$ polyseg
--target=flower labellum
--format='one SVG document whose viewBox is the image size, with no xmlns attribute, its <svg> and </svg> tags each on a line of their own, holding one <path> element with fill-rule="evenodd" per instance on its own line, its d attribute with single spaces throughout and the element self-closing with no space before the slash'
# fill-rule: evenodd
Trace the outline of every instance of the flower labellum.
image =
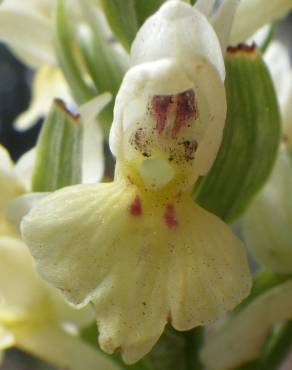
<svg viewBox="0 0 292 370">
<path fill-rule="evenodd" d="M 194 203 L 190 194 L 196 180 L 207 173 L 215 158 L 221 142 L 226 113 L 224 82 L 225 71 L 221 47 L 215 32 L 205 16 L 193 7 L 177 0 L 165 2 L 158 12 L 148 19 L 138 33 L 131 50 L 132 66 L 125 76 L 116 99 L 113 124 L 110 135 L 110 147 L 117 160 L 115 178 L 112 183 L 81 185 L 64 188 L 41 200 L 22 221 L 22 235 L 36 261 L 39 272 L 49 282 L 60 289 L 71 303 L 82 307 L 91 301 L 95 307 L 101 348 L 109 354 L 121 350 L 124 362 L 133 363 L 149 352 L 162 333 L 168 320 L 178 330 L 187 330 L 214 320 L 237 305 L 248 293 L 250 288 L 250 277 L 243 245 L 223 222 Z"/>
</svg>

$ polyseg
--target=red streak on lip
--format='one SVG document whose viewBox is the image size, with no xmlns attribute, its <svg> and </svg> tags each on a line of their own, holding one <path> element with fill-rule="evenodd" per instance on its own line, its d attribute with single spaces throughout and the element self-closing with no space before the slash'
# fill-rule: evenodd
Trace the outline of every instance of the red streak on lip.
<svg viewBox="0 0 292 370">
<path fill-rule="evenodd" d="M 132 216 L 137 217 L 141 215 L 142 213 L 142 208 L 141 201 L 139 196 L 136 196 L 134 200 L 130 206 L 129 211 Z"/>
<path fill-rule="evenodd" d="M 172 133 L 172 137 L 175 138 L 179 133 L 181 129 L 182 128 L 187 125 L 189 121 L 193 118 L 197 119 L 197 113 L 195 97 L 193 90 L 189 90 L 184 92 L 177 95 L 177 107 L 176 118 L 174 124 Z"/>
<path fill-rule="evenodd" d="M 152 102 L 152 107 L 154 115 L 156 119 L 156 128 L 159 134 L 162 134 L 165 128 L 167 121 L 167 117 L 169 106 L 173 103 L 172 101 L 172 97 L 173 96 L 169 95 L 163 96 L 157 95 L 153 97 Z"/>
<path fill-rule="evenodd" d="M 164 220 L 165 222 L 168 227 L 172 229 L 177 227 L 178 226 L 178 222 L 175 215 L 175 209 L 174 205 L 170 204 L 169 203 L 166 207 L 164 215 L 163 214 Z"/>
</svg>

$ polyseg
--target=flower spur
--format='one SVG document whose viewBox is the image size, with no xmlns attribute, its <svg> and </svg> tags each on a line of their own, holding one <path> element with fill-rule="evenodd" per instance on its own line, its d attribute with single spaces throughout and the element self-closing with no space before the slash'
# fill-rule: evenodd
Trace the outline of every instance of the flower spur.
<svg viewBox="0 0 292 370">
<path fill-rule="evenodd" d="M 110 135 L 110 147 L 117 160 L 114 182 L 110 183 L 71 186 L 60 190 L 40 201 L 22 221 L 22 235 L 36 261 L 37 268 L 43 278 L 60 289 L 71 303 L 82 307 L 91 301 L 96 311 L 100 345 L 108 354 L 120 349 L 125 362 L 132 363 L 144 356 L 155 344 L 168 321 L 178 330 L 186 330 L 210 322 L 234 307 L 248 294 L 250 287 L 250 276 L 243 245 L 223 222 L 194 203 L 190 194 L 196 180 L 207 173 L 215 158 L 221 142 L 226 113 L 226 102 L 224 84 L 224 63 L 219 41 L 211 25 L 201 13 L 187 4 L 175 0 L 165 3 L 155 15 L 148 19 L 137 35 L 131 50 L 132 68 L 127 72 L 116 99 L 113 124 Z"/>
</svg>

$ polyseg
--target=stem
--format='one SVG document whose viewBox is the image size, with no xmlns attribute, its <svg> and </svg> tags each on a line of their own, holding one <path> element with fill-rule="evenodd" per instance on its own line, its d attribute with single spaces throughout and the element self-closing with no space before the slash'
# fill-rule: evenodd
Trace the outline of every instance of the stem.
<svg viewBox="0 0 292 370">
<path fill-rule="evenodd" d="M 55 326 L 43 326 L 33 330 L 17 331 L 16 334 L 16 339 L 17 347 L 36 356 L 49 363 L 61 369 L 72 370 L 119 370 L 120 368 L 112 361 L 106 358 L 102 353 L 83 342 L 82 340 L 67 333 Z"/>
<path fill-rule="evenodd" d="M 292 347 L 292 321 L 290 321 L 282 326 L 283 327 L 277 335 L 277 337 L 274 341 L 273 345 L 261 362 L 260 370 L 277 370 L 287 357 Z"/>
<path fill-rule="evenodd" d="M 203 343 L 204 337 L 204 331 L 203 327 L 198 327 L 192 330 L 191 330 L 184 333 L 185 340 L 186 366 L 187 370 L 199 370 L 203 369 L 203 366 L 200 360 L 199 355 L 199 351 Z"/>
</svg>

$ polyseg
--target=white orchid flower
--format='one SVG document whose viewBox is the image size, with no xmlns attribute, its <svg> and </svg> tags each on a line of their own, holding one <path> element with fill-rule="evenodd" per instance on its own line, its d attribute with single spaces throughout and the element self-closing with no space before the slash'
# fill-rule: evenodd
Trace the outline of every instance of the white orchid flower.
<svg viewBox="0 0 292 370">
<path fill-rule="evenodd" d="M 126 363 L 133 363 L 145 355 L 157 341 L 168 320 L 177 330 L 187 330 L 211 321 L 235 306 L 248 294 L 251 282 L 243 245 L 223 222 L 194 203 L 190 195 L 193 184 L 200 175 L 205 175 L 214 161 L 221 142 L 226 113 L 224 81 L 225 72 L 222 51 L 217 35 L 205 16 L 195 8 L 176 0 L 165 2 L 158 12 L 148 19 L 138 33 L 131 50 L 132 67 L 126 74 L 115 103 L 114 120 L 110 135 L 110 147 L 117 160 L 115 178 L 112 183 L 72 186 L 56 192 L 40 201 L 22 221 L 22 234 L 35 259 L 38 270 L 44 278 L 62 291 L 69 301 L 77 306 L 85 306 L 90 300 L 95 307 L 101 348 L 110 354 L 119 349 Z"/>
<path fill-rule="evenodd" d="M 109 370 L 118 370 L 117 366 L 92 347 L 83 343 L 75 336 L 65 331 L 68 325 L 78 328 L 88 325 L 92 322 L 93 316 L 91 310 L 87 309 L 79 310 L 74 309 L 64 302 L 59 293 L 48 286 L 37 274 L 33 266 L 33 261 L 25 244 L 16 238 L 0 236 L 0 351 L 15 346 L 55 365 L 61 368 L 69 368 L 73 370 L 94 370 L 98 369 Z"/>
</svg>

